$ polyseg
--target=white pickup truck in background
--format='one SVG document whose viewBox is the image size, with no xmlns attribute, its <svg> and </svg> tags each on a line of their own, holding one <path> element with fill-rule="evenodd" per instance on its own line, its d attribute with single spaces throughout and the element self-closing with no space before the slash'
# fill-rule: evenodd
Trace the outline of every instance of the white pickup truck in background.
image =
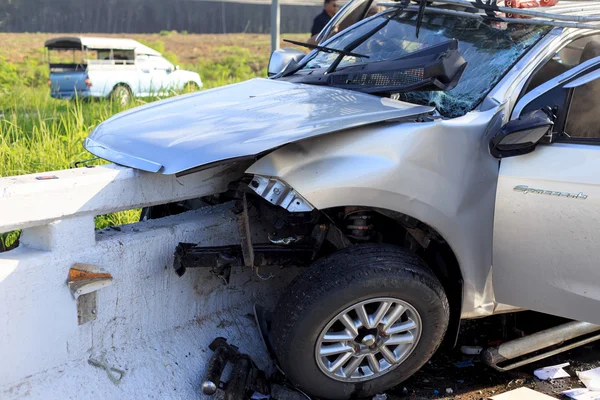
<svg viewBox="0 0 600 400">
<path fill-rule="evenodd" d="M 194 72 L 181 70 L 169 62 L 158 52 L 136 41 L 129 39 L 88 37 L 58 37 L 45 42 L 49 60 L 51 96 L 58 99 L 85 98 L 112 98 L 125 105 L 134 97 L 142 97 L 162 95 L 172 91 L 196 90 L 202 87 L 200 75 Z"/>
</svg>

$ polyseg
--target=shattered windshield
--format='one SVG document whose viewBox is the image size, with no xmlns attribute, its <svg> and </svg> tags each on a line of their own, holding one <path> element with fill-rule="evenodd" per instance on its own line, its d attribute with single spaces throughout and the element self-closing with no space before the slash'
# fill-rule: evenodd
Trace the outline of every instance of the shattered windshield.
<svg viewBox="0 0 600 400">
<path fill-rule="evenodd" d="M 394 59 L 419 50 L 454 39 L 459 40 L 459 51 L 468 64 L 460 81 L 454 89 L 447 91 L 413 91 L 398 94 L 400 100 L 418 104 L 435 106 L 442 115 L 448 117 L 462 116 L 476 107 L 503 76 L 529 49 L 549 31 L 550 27 L 512 23 L 484 21 L 470 18 L 429 13 L 425 15 L 418 39 L 415 35 L 416 12 L 404 12 L 398 13 L 391 10 L 363 23 L 348 29 L 347 33 L 327 42 L 326 46 L 338 49 L 344 49 L 370 57 L 366 58 L 344 56 L 337 68 L 338 71 L 349 65 Z M 303 66 L 303 70 L 328 68 L 340 55 L 324 52 L 316 52 L 312 58 Z M 376 31 L 359 45 L 351 49 L 347 49 L 353 42 L 370 31 Z"/>
</svg>

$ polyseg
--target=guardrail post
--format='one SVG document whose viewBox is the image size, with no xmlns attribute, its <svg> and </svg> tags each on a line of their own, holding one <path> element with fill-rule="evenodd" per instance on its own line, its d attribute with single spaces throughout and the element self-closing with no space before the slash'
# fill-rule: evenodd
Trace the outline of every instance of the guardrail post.
<svg viewBox="0 0 600 400">
<path fill-rule="evenodd" d="M 20 246 L 26 246 L 36 250 L 51 251 L 69 250 L 72 251 L 84 247 L 89 247 L 95 245 L 95 236 L 94 217 L 91 215 L 84 215 L 75 217 L 67 218 L 49 223 L 49 224 L 23 229 L 20 239 Z"/>
</svg>

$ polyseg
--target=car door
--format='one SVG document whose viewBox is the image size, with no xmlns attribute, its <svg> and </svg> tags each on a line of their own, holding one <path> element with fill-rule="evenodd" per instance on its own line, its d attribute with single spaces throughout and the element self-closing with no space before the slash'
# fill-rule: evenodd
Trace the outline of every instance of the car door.
<svg viewBox="0 0 600 400">
<path fill-rule="evenodd" d="M 161 95 L 168 91 L 171 81 L 169 75 L 174 67 L 173 65 L 162 57 L 149 55 L 147 61 L 142 64 L 142 77 L 146 90 L 146 96 L 156 96 Z"/>
<path fill-rule="evenodd" d="M 152 66 L 149 59 L 149 56 L 145 55 L 136 55 L 137 77 L 138 82 L 137 93 L 138 96 L 148 96 L 151 91 L 153 74 L 152 73 Z"/>
<path fill-rule="evenodd" d="M 494 220 L 493 261 L 493 282 L 496 300 L 501 303 L 574 319 L 600 324 L 600 57 L 595 57 L 573 68 L 529 92 L 517 103 L 511 118 L 545 107 L 553 107 L 556 117 L 550 144 L 540 144 L 531 154 L 501 159 Z"/>
</svg>

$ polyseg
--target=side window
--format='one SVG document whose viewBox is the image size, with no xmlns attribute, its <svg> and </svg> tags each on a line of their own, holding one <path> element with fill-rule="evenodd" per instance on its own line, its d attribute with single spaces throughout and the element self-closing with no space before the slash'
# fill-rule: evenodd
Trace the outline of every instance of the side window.
<svg viewBox="0 0 600 400">
<path fill-rule="evenodd" d="M 134 59 L 135 59 L 134 51 L 130 50 L 113 50 L 113 60 L 120 61 L 121 61 L 121 64 L 132 64 Z"/>
<path fill-rule="evenodd" d="M 539 97 L 534 99 L 524 108 L 520 114 L 544 107 L 549 107 L 553 108 L 557 116 L 555 123 L 556 140 L 569 141 L 596 139 L 600 141 L 600 124 L 597 117 L 600 113 L 600 71 L 595 67 L 585 68 L 584 72 L 576 72 L 582 68 L 573 69 L 595 58 L 600 57 L 600 34 L 579 39 L 566 46 L 551 60 L 544 65 L 531 79 L 524 93 L 533 95 L 539 92 Z M 571 68 L 575 74 L 569 82 L 563 85 L 556 81 L 560 75 L 567 73 Z M 554 83 L 555 87 L 547 87 Z"/>
<path fill-rule="evenodd" d="M 527 93 L 548 81 L 564 73 L 590 59 L 595 57 L 589 43 L 600 43 L 600 35 L 588 36 L 575 40 L 564 47 L 549 61 L 533 75 L 524 93 Z M 587 45 L 587 51 L 585 51 Z"/>
<path fill-rule="evenodd" d="M 600 139 L 600 125 L 598 118 L 600 111 L 600 79 L 594 79 L 589 82 L 577 87 L 573 91 L 571 101 L 567 116 L 564 134 L 570 138 Z M 600 42 L 592 41 L 586 44 L 583 51 L 582 60 L 588 60 L 600 56 Z"/>
</svg>

